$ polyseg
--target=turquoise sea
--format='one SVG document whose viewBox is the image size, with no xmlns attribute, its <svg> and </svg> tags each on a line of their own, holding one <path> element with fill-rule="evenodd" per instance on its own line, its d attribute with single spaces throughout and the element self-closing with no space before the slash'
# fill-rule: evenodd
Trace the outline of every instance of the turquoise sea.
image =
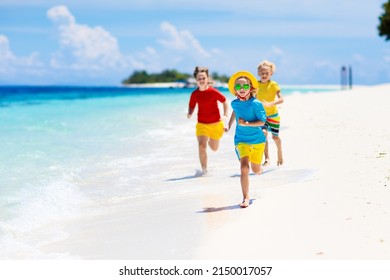
<svg viewBox="0 0 390 280">
<path fill-rule="evenodd" d="M 141 88 L 107 87 L 27 86 L 0 86 L 0 259 L 13 259 L 26 255 L 38 258 L 47 258 L 37 248 L 46 243 L 63 238 L 66 234 L 61 223 L 71 217 L 81 218 L 85 215 L 92 215 L 102 210 L 108 211 L 107 200 L 126 198 L 139 201 L 148 196 L 156 196 L 161 190 L 153 183 L 161 180 L 161 172 L 155 172 L 164 169 L 169 175 L 169 170 L 180 157 L 191 151 L 181 150 L 180 145 L 184 138 L 195 142 L 194 126 L 185 121 L 189 97 L 193 89 Z M 328 91 L 332 88 L 320 87 L 282 87 L 282 91 L 285 96 L 289 94 Z M 230 99 L 234 98 L 225 88 L 221 90 Z M 193 162 L 193 169 L 197 168 L 199 162 Z"/>
</svg>

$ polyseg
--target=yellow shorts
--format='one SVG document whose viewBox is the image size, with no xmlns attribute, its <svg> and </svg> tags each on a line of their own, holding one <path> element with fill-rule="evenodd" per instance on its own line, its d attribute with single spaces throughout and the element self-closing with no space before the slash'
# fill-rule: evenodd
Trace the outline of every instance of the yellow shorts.
<svg viewBox="0 0 390 280">
<path fill-rule="evenodd" d="M 196 136 L 207 136 L 210 138 L 215 139 L 217 140 L 221 138 L 224 132 L 224 125 L 223 121 L 219 121 L 219 122 L 209 124 L 199 123 L 196 124 Z"/>
<path fill-rule="evenodd" d="M 249 157 L 249 161 L 256 164 L 261 164 L 265 146 L 265 143 L 255 144 L 253 144 L 239 143 L 235 148 L 237 156 L 240 159 L 247 156 Z"/>
</svg>

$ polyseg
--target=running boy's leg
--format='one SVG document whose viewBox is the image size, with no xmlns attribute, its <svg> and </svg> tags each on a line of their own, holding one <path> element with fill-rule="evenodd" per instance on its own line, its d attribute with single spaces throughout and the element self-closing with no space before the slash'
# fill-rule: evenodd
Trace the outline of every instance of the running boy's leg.
<svg viewBox="0 0 390 280">
<path fill-rule="evenodd" d="M 208 135 L 210 138 L 208 143 L 210 147 L 213 151 L 217 151 L 219 147 L 219 141 L 223 135 L 224 131 L 224 124 L 221 120 L 220 122 L 209 125 L 209 135 Z"/>
<path fill-rule="evenodd" d="M 279 136 L 275 135 L 272 136 L 274 137 L 272 137 L 277 147 L 277 153 L 278 157 L 277 164 L 278 166 L 283 164 L 283 160 L 282 147 L 281 140 Z"/>
<path fill-rule="evenodd" d="M 250 157 L 246 156 L 240 159 L 240 164 L 241 174 L 240 179 L 243 197 L 243 201 L 240 205 L 241 208 L 245 208 L 249 206 L 249 200 L 250 202 L 249 195 L 249 172 L 250 168 L 249 163 L 249 158 Z"/>
<path fill-rule="evenodd" d="M 210 147 L 213 151 L 217 151 L 219 147 L 219 141 L 220 143 L 219 139 L 214 139 L 210 138 L 208 142 L 208 143 Z"/>
<path fill-rule="evenodd" d="M 267 118 L 267 122 L 269 123 L 270 130 L 272 134 L 272 137 L 277 147 L 278 158 L 277 163 L 278 166 L 283 164 L 283 157 L 282 153 L 281 140 L 279 136 L 280 122 L 280 118 L 279 114 L 276 114 Z"/>
<path fill-rule="evenodd" d="M 265 160 L 264 161 L 263 166 L 267 166 L 271 163 L 270 162 L 268 147 L 268 139 L 267 141 L 268 131 L 266 126 L 264 129 L 263 127 L 263 132 L 265 136 L 266 142 L 265 141 L 264 156 Z"/>
<path fill-rule="evenodd" d="M 254 173 L 258 175 L 260 175 L 262 170 L 261 168 L 261 164 L 258 164 L 251 162 L 251 168 Z"/>
<path fill-rule="evenodd" d="M 207 171 L 207 143 L 209 138 L 206 136 L 200 135 L 202 136 L 197 136 L 198 141 L 199 153 L 199 158 L 202 169 L 203 172 Z"/>
<path fill-rule="evenodd" d="M 260 175 L 262 170 L 261 165 L 262 160 L 265 149 L 266 143 L 259 143 L 261 144 L 256 144 L 252 146 L 252 149 L 249 160 L 250 160 L 251 168 L 254 173 L 258 175 Z"/>
</svg>

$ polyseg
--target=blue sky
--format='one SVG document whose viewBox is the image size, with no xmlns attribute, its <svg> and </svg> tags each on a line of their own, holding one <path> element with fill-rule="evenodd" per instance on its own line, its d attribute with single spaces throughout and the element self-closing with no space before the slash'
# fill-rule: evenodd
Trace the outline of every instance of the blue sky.
<svg viewBox="0 0 390 280">
<path fill-rule="evenodd" d="M 340 84 L 340 70 L 343 65 L 352 67 L 354 84 L 370 85 L 390 82 L 390 43 L 378 36 L 377 27 L 384 0 L 231 0 L 112 0 L 108 1 L 84 0 L 0 0 L 0 85 L 12 84 L 35 85 L 117 85 L 135 70 L 145 70 L 152 73 L 168 69 L 174 69 L 191 74 L 196 65 L 209 67 L 212 72 L 229 75 L 243 68 L 256 74 L 259 62 L 265 59 L 275 62 L 277 68 L 273 78 L 281 84 Z"/>
</svg>

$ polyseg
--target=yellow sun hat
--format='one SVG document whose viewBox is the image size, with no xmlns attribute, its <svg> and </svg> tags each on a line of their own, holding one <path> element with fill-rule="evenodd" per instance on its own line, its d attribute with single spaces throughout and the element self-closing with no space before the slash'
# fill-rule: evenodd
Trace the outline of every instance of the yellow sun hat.
<svg viewBox="0 0 390 280">
<path fill-rule="evenodd" d="M 230 92 L 234 95 L 236 95 L 236 92 L 234 86 L 235 86 L 235 82 L 237 79 L 238 78 L 242 77 L 246 77 L 250 79 L 251 83 L 253 88 L 257 89 L 258 87 L 258 81 L 256 77 L 251 73 L 247 71 L 238 71 L 231 76 L 228 82 L 228 87 Z"/>
</svg>

